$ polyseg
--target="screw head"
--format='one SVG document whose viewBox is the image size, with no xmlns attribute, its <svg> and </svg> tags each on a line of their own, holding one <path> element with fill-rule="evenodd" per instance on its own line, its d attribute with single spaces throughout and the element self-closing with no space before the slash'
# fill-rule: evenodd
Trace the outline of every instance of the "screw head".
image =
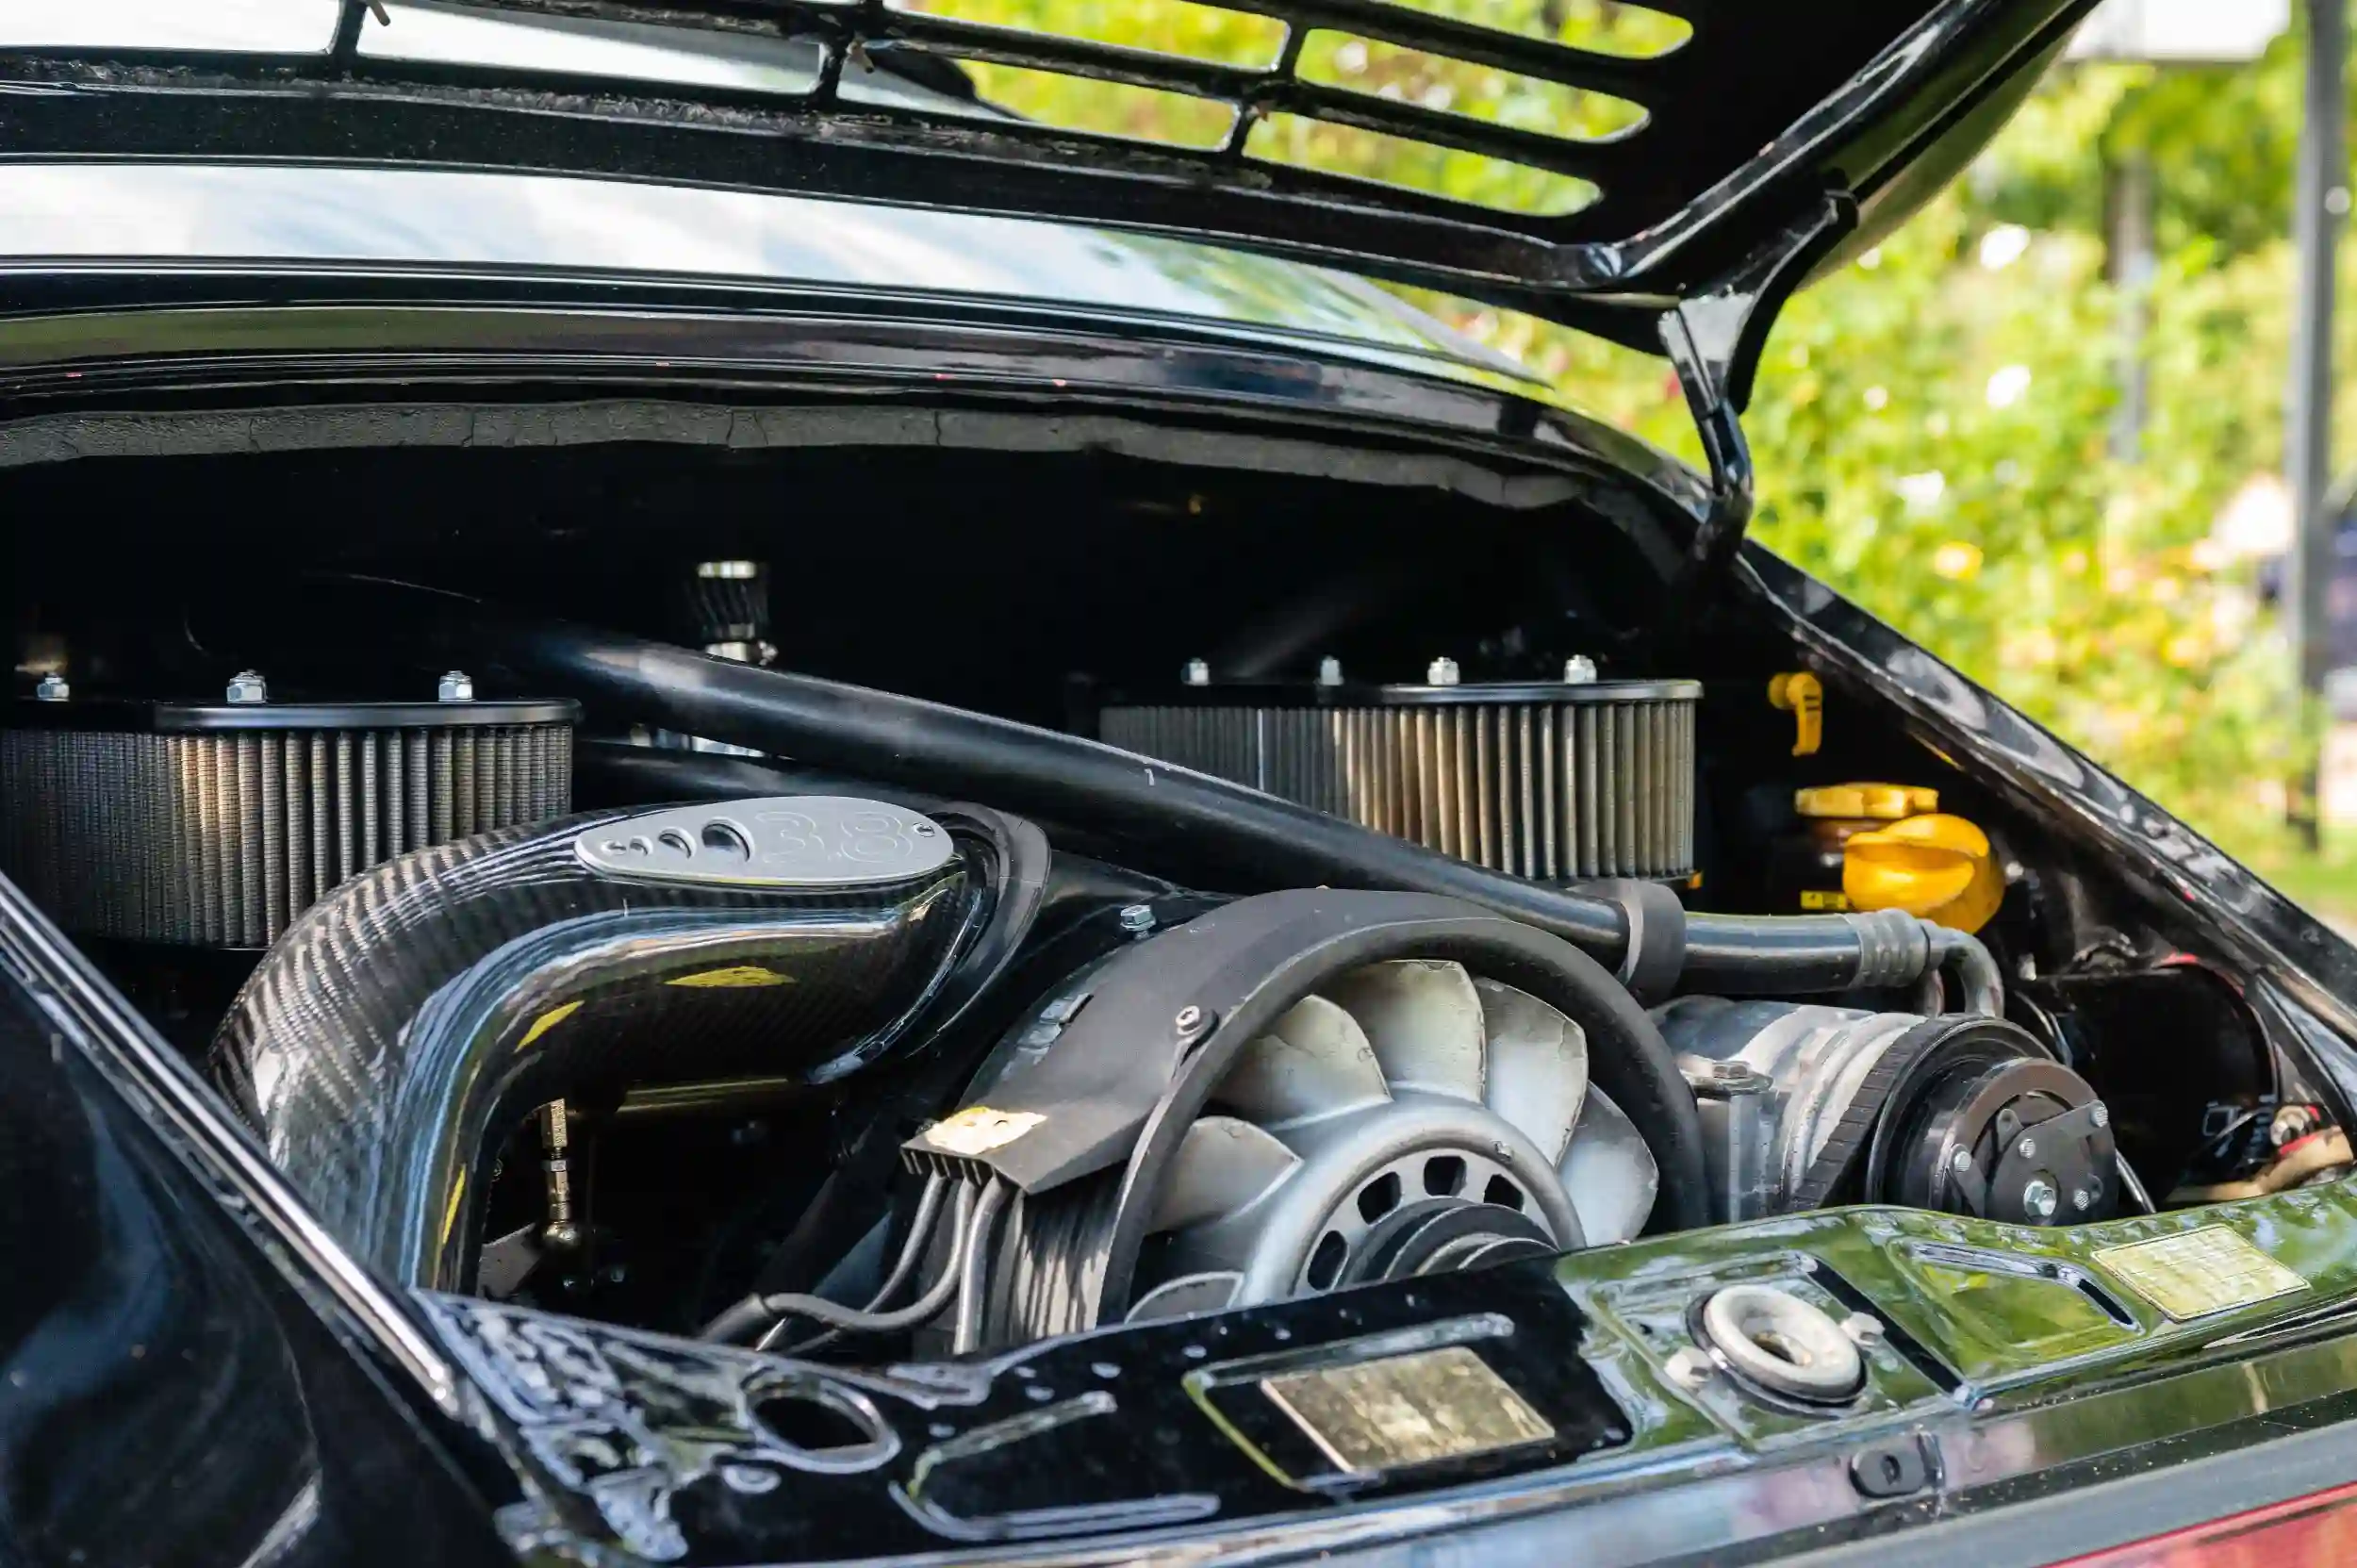
<svg viewBox="0 0 2357 1568">
<path fill-rule="evenodd" d="M 1211 1011 L 1195 1004 L 1188 1004 L 1180 1009 L 1174 1017 L 1173 1027 L 1181 1043 L 1190 1044 L 1209 1032 L 1215 1019 Z"/>
<path fill-rule="evenodd" d="M 437 700 L 446 702 L 470 701 L 475 698 L 474 684 L 470 676 L 462 670 L 452 669 L 439 676 L 437 691 Z"/>
<path fill-rule="evenodd" d="M 1598 679 L 1597 666 L 1591 657 L 1583 654 L 1568 657 L 1564 665 L 1562 678 L 1564 684 L 1574 685 L 1594 684 Z"/>
<path fill-rule="evenodd" d="M 1974 1166 L 1971 1152 L 1967 1148 L 1958 1147 L 1950 1157 L 1950 1165 L 1952 1170 L 1959 1175 L 1970 1172 Z"/>
<path fill-rule="evenodd" d="M 1156 924 L 1154 913 L 1149 906 L 1143 904 L 1133 904 L 1122 907 L 1118 913 L 1119 925 L 1125 932 L 1141 933 L 1151 930 Z"/>
<path fill-rule="evenodd" d="M 1318 685 L 1329 687 L 1343 685 L 1343 671 L 1340 660 L 1333 656 L 1326 656 L 1320 660 L 1316 678 Z"/>
<path fill-rule="evenodd" d="M 1460 682 L 1460 669 L 1456 660 L 1446 656 L 1441 656 L 1432 660 L 1427 668 L 1427 684 L 1436 686 L 1454 686 Z"/>
<path fill-rule="evenodd" d="M 225 700 L 232 704 L 260 704 L 268 701 L 267 685 L 264 676 L 256 670 L 245 669 L 233 676 L 226 687 Z"/>
<path fill-rule="evenodd" d="M 47 702 L 60 702 L 68 701 L 72 694 L 70 684 L 61 675 L 51 673 L 41 677 L 36 685 L 34 694 L 37 701 Z"/>
<path fill-rule="evenodd" d="M 2042 1177 L 2034 1177 L 2023 1186 L 2021 1197 L 2024 1211 L 2040 1220 L 2051 1218 L 2058 1210 L 2059 1195 L 2053 1183 Z"/>
<path fill-rule="evenodd" d="M 2018 1145 L 2018 1152 L 2024 1158 L 2031 1158 L 2036 1156 L 2036 1147 L 2035 1140 L 2024 1136 Z"/>
<path fill-rule="evenodd" d="M 1689 1389 L 1700 1388 L 1711 1380 L 1715 1374 L 1715 1367 L 1706 1354 L 1691 1346 L 1685 1346 L 1673 1353 L 1667 1360 L 1665 1370 L 1672 1380 L 1681 1386 Z"/>
<path fill-rule="evenodd" d="M 2107 1128 L 2110 1119 L 2107 1106 L 2100 1100 L 2092 1103 L 2089 1109 L 2090 1120 L 2097 1129 Z"/>
<path fill-rule="evenodd" d="M 2085 1188 L 2074 1188 L 2071 1195 L 2072 1205 L 2075 1210 L 2085 1213 L 2092 1204 L 2092 1196 Z"/>
<path fill-rule="evenodd" d="M 1211 670 L 1207 660 L 1200 658 L 1187 660 L 1182 669 L 1182 683 L 1190 686 L 1208 686 L 1211 683 Z"/>
</svg>

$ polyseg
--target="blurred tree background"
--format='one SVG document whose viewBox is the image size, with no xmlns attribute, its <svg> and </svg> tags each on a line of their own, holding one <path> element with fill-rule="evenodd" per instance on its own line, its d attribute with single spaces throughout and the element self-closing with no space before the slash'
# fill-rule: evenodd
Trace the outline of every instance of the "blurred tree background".
<svg viewBox="0 0 2357 1568">
<path fill-rule="evenodd" d="M 2289 230 L 2303 40 L 2295 27 L 2253 65 L 2226 69 L 2091 63 L 2060 65 L 1985 156 L 1898 235 L 1792 302 L 1769 345 L 1748 426 L 1760 470 L 1756 537 L 1870 607 L 2077 744 L 2299 896 L 2357 912 L 2357 844 L 2298 857 L 2284 830 L 2284 782 L 2318 743 L 2320 718 L 2301 710 L 2258 558 L 2282 462 L 2293 278 Z M 1323 32 L 1305 41 L 1304 76 L 1481 118 L 1587 136 L 1611 135 L 1641 112 L 1620 101 Z M 1663 363 L 1535 321 L 1445 300 L 1422 299 L 1465 330 L 1546 373 L 1570 401 L 1699 462 L 1689 422 Z M 1517 209 L 1562 210 L 1593 195 L 1580 182 L 1280 116 L 1251 129 L 1252 153 Z M 1277 24 L 1181 0 L 902 0 L 950 13 L 1258 67 L 1275 60 L 1284 36 Z M 973 68 L 983 95 L 1023 114 L 1080 129 L 1214 145 L 1229 131 L 1225 107 L 1176 95 L 981 65 Z M 1676 45 L 1685 25 L 1610 0 L 1407 0 L 1416 6 L 1616 53 L 1644 55 Z M 2108 172 L 2132 162 L 2151 170 L 2155 271 L 2141 284 L 2106 254 Z M 2130 312 L 2141 313 L 2147 406 L 2133 451 L 2115 440 Z M 2336 452 L 2357 452 L 2357 399 L 2343 383 Z M 2343 300 L 2357 299 L 2357 267 L 2344 266 Z"/>
</svg>

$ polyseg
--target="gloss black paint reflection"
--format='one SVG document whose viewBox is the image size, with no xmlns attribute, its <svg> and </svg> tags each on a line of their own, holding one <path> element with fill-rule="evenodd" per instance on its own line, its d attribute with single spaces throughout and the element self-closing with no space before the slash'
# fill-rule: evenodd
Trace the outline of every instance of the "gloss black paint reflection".
<svg viewBox="0 0 2357 1568">
<path fill-rule="evenodd" d="M 397 1399 L 390 1379 L 337 1336 L 210 1189 L 91 1062 L 62 1009 L 53 1008 L 8 954 L 0 981 L 0 1562 L 115 1564 L 465 1564 L 507 1561 L 489 1523 L 495 1502 L 454 1467 L 437 1415 Z"/>
</svg>

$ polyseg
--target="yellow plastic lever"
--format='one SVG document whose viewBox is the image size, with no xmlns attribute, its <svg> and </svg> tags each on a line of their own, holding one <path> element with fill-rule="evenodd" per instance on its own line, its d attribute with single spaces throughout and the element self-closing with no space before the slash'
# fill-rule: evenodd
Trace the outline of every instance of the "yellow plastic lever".
<svg viewBox="0 0 2357 1568">
<path fill-rule="evenodd" d="M 1820 750 L 1822 738 L 1822 686 L 1818 677 L 1809 671 L 1779 673 L 1771 679 L 1768 696 L 1772 707 L 1796 714 L 1797 734 L 1791 754 L 1795 756 L 1815 755 Z"/>
<path fill-rule="evenodd" d="M 1962 817 L 1937 813 L 1908 817 L 1887 827 L 1851 834 L 1844 843 L 1843 891 L 1856 910 L 1900 909 L 1955 930 L 1976 932 L 1993 916 L 2003 900 L 2004 884 L 1984 831 Z"/>
</svg>

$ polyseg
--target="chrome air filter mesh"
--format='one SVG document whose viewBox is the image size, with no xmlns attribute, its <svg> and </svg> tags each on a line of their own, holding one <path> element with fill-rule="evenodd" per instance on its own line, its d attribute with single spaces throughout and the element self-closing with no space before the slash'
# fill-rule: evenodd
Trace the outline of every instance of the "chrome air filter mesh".
<svg viewBox="0 0 2357 1568">
<path fill-rule="evenodd" d="M 1499 871 L 1544 882 L 1608 877 L 1683 878 L 1694 870 L 1695 718 L 1701 685 L 1676 681 L 1360 687 L 1252 685 L 1189 686 L 1161 701 L 1110 701 L 1099 710 L 1098 736 L 1111 744 L 1257 788 Z"/>
<path fill-rule="evenodd" d="M 318 898 L 362 871 L 405 851 L 569 811 L 571 733 L 579 712 L 572 702 L 459 702 L 216 705 L 78 701 L 14 703 L 0 736 L 0 868 L 68 930 L 105 936 L 224 948 L 264 948 Z"/>
</svg>

